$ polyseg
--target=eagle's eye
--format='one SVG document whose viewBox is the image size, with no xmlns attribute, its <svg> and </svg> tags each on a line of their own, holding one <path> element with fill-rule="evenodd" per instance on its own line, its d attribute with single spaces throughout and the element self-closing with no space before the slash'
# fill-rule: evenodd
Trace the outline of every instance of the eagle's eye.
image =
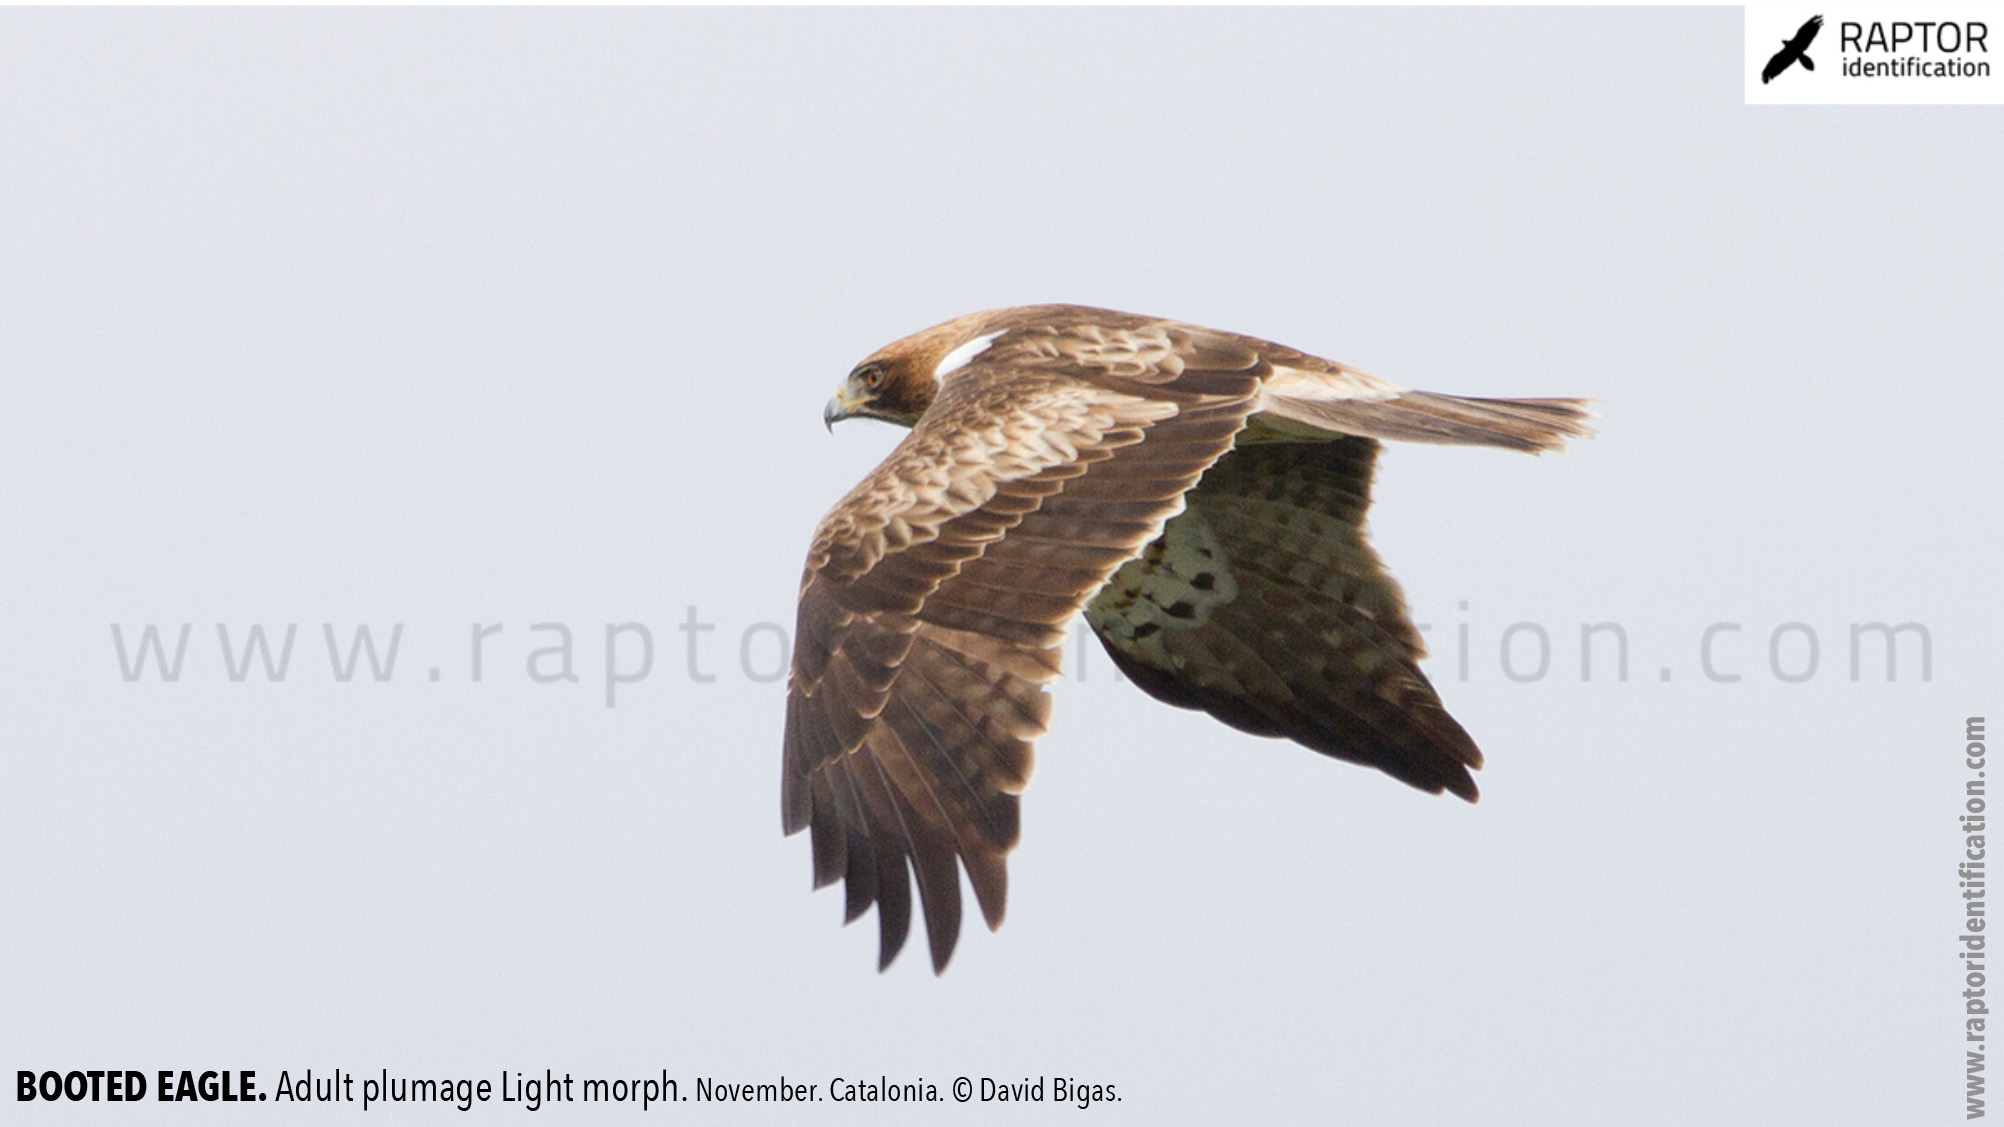
<svg viewBox="0 0 2004 1127">
<path fill-rule="evenodd" d="M 885 381 L 886 375 L 885 370 L 881 365 L 871 364 L 860 369 L 856 374 L 861 380 L 866 389 L 873 392 L 880 390 Z"/>
</svg>

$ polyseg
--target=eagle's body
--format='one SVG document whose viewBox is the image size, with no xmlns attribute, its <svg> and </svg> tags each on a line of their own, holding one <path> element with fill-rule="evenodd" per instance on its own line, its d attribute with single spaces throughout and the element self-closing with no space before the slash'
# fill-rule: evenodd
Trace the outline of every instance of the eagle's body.
<svg viewBox="0 0 2004 1127">
<path fill-rule="evenodd" d="M 803 575 L 785 735 L 782 818 L 788 834 L 811 826 L 817 887 L 845 878 L 848 919 L 878 907 L 881 967 L 895 957 L 909 928 L 911 876 L 916 877 L 936 971 L 949 959 L 959 930 L 961 867 L 991 928 L 999 925 L 1034 739 L 1045 730 L 1065 630 L 1080 610 L 1121 668 L 1149 694 L 1262 735 L 1286 737 L 1331 756 L 1373 766 L 1426 791 L 1473 798 L 1480 751 L 1446 711 L 1416 663 L 1424 652 L 1398 589 L 1365 539 L 1363 521 L 1378 438 L 1551 450 L 1587 431 L 1582 400 L 1474 400 L 1419 392 L 1262 340 L 1146 317 L 1075 306 L 1034 306 L 970 314 L 887 346 L 858 366 L 825 417 L 873 416 L 913 427 L 900 446 L 821 521 Z"/>
</svg>

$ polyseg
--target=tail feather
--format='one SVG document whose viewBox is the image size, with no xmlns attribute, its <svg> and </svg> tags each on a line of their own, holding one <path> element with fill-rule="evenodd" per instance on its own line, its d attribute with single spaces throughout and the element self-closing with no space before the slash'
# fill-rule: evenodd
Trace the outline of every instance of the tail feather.
<svg viewBox="0 0 2004 1127">
<path fill-rule="evenodd" d="M 1265 411 L 1294 422 L 1338 433 L 1390 440 L 1441 444 L 1494 446 L 1533 452 L 1562 449 L 1568 437 L 1591 437 L 1589 400 L 1570 398 L 1489 399 L 1416 392 L 1409 392 L 1387 399 L 1331 399 L 1268 395 L 1262 405 Z"/>
</svg>

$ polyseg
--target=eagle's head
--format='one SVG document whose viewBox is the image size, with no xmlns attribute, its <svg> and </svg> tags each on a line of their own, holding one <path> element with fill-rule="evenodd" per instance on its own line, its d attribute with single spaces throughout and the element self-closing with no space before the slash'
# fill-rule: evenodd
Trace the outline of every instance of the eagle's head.
<svg viewBox="0 0 2004 1127">
<path fill-rule="evenodd" d="M 930 372 L 908 355 L 898 355 L 888 348 L 857 365 L 824 409 L 824 422 L 832 429 L 833 422 L 849 418 L 874 418 L 907 427 L 913 426 L 933 400 L 938 385 Z"/>
<path fill-rule="evenodd" d="M 949 321 L 886 346 L 857 365 L 824 410 L 824 422 L 832 429 L 833 422 L 856 417 L 877 419 L 908 427 L 914 425 L 936 397 L 942 379 L 967 365 L 1008 329 L 997 324 L 1020 310 L 990 310 Z"/>
</svg>

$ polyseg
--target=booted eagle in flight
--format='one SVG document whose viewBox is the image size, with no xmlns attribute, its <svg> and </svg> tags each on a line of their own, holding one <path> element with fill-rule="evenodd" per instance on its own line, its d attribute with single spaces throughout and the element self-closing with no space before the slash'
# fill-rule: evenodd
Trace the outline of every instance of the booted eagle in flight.
<svg viewBox="0 0 2004 1127">
<path fill-rule="evenodd" d="M 876 418 L 912 428 L 896 449 L 819 523 L 801 582 L 784 736 L 783 829 L 810 829 L 815 887 L 845 880 L 847 921 L 877 907 L 881 970 L 898 955 L 909 930 L 915 877 L 935 973 L 946 966 L 960 933 L 962 868 L 991 930 L 1003 920 L 1007 855 L 1019 838 L 1019 808 L 1070 621 L 1080 610 L 1121 670 L 1149 695 L 1258 735 L 1287 738 L 1326 755 L 1375 768 L 1420 789 L 1475 800 L 1480 753 L 1417 666 L 1424 648 L 1392 580 L 1365 538 L 1364 519 L 1379 440 L 1494 446 L 1537 453 L 1590 433 L 1583 399 L 1475 399 L 1419 392 L 1271 342 L 1167 320 L 1062 304 L 968 314 L 886 346 L 855 367 L 823 418 Z"/>
</svg>

